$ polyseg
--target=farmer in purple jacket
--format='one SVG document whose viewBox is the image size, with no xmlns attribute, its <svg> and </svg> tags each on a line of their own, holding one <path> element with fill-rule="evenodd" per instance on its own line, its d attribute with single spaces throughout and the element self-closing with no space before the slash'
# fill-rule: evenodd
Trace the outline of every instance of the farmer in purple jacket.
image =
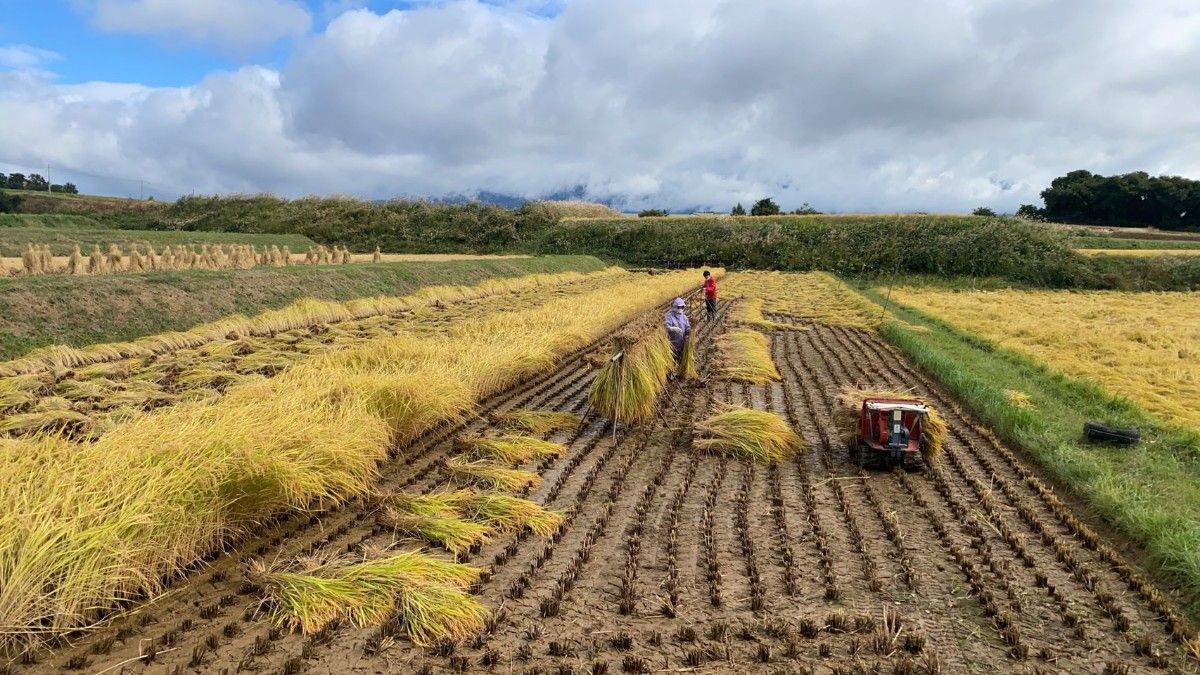
<svg viewBox="0 0 1200 675">
<path fill-rule="evenodd" d="M 690 322 L 686 314 L 686 302 L 681 298 L 676 298 L 673 303 L 665 318 L 664 324 L 674 353 L 675 361 L 679 361 L 686 338 L 691 329 Z"/>
</svg>

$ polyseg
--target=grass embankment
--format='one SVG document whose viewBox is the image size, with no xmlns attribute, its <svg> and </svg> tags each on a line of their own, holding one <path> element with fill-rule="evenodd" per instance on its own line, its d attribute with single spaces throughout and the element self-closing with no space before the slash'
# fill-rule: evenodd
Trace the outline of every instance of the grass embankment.
<svg viewBox="0 0 1200 675">
<path fill-rule="evenodd" d="M 78 223 L 71 217 L 65 217 L 69 226 L 30 226 L 0 227 L 0 257 L 20 257 L 29 244 L 48 245 L 55 256 L 68 256 L 77 244 L 86 253 L 98 244 L 105 251 L 111 243 L 124 250 L 135 244 L 143 248 L 148 244 L 160 249 L 166 246 L 217 244 L 233 244 L 252 245 L 259 248 L 275 245 L 280 247 L 287 246 L 294 252 L 302 252 L 315 245 L 313 241 L 303 235 L 285 234 L 250 234 L 227 232 L 190 232 L 106 229 L 91 229 L 73 226 Z"/>
<path fill-rule="evenodd" d="M 0 359 L 11 359 L 48 344 L 80 346 L 102 342 L 119 342 L 168 331 L 178 331 L 235 314 L 256 314 L 264 310 L 277 309 L 302 298 L 343 301 L 362 297 L 404 295 L 424 286 L 448 284 L 472 285 L 487 278 L 570 271 L 590 272 L 604 268 L 599 260 L 585 256 L 548 256 L 531 258 L 326 266 L 303 266 L 220 271 L 185 271 L 79 277 L 64 276 L 0 279 Z"/>
<path fill-rule="evenodd" d="M 0 462 L 10 470 L 0 473 L 0 608 L 1 639 L 16 640 L 34 634 L 54 634 L 94 622 L 98 611 L 124 598 L 159 592 L 162 579 L 171 577 L 248 526 L 283 509 L 311 510 L 367 493 L 390 447 L 400 448 L 425 431 L 468 414 L 474 403 L 525 377 L 552 367 L 561 356 L 613 331 L 616 327 L 698 284 L 696 271 L 649 277 L 631 274 L 626 282 L 571 298 L 553 299 L 531 309 L 503 311 L 429 335 L 404 334 L 316 357 L 263 382 L 235 386 L 216 402 L 179 405 L 138 416 L 91 443 L 69 443 L 53 438 L 0 441 Z"/>
<path fill-rule="evenodd" d="M 1167 425 L 1127 399 L 1113 395 L 1096 384 L 1065 375 L 1018 352 L 963 330 L 914 309 L 893 306 L 894 314 L 908 325 L 886 322 L 881 329 L 882 335 L 935 377 L 1005 441 L 1023 449 L 1124 534 L 1144 546 L 1150 567 L 1172 586 L 1181 590 L 1192 617 L 1200 615 L 1200 433 Z M 1086 419 L 1142 429 L 1143 442 L 1133 449 L 1087 443 L 1081 436 Z M 874 301 L 884 302 L 879 292 L 866 291 Z M 1012 307 L 1012 316 L 1024 312 L 1021 307 Z"/>
</svg>

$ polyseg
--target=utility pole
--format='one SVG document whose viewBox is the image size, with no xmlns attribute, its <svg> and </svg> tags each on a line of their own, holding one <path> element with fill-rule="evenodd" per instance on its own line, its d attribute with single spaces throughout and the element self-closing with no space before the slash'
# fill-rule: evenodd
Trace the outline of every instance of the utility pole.
<svg viewBox="0 0 1200 675">
<path fill-rule="evenodd" d="M 144 179 L 139 180 L 139 200 L 144 200 Z"/>
<path fill-rule="evenodd" d="M 47 192 L 51 194 L 52 190 L 51 187 L 52 183 L 50 175 L 50 165 L 51 164 L 47 163 L 46 175 L 47 187 Z"/>
</svg>

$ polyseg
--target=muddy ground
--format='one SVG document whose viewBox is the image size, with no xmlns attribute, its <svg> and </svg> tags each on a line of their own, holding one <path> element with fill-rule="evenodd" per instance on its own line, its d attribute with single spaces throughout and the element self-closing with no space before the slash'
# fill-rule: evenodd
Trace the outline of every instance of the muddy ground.
<svg viewBox="0 0 1200 675">
<path fill-rule="evenodd" d="M 486 633 L 461 644 L 418 649 L 391 628 L 335 628 L 309 637 L 273 628 L 260 612 L 257 590 L 243 575 L 247 562 L 391 541 L 393 536 L 367 504 L 351 504 L 322 516 L 285 518 L 175 584 L 169 594 L 67 647 L 37 655 L 37 664 L 13 664 L 13 672 L 385 673 L 392 672 L 603 673 L 634 672 L 1196 672 L 1196 664 L 1179 645 L 1187 630 L 1167 596 L 1130 565 L 1016 453 L 997 441 L 926 377 L 870 332 L 811 324 L 808 331 L 770 331 L 771 350 L 784 382 L 754 387 L 711 379 L 705 387 L 669 386 L 657 424 L 616 435 L 598 419 L 556 438 L 570 443 L 567 455 L 530 466 L 546 479 L 528 497 L 568 514 L 563 528 L 552 539 L 518 536 L 488 544 L 468 558 L 488 571 L 474 592 L 495 611 Z M 941 410 L 951 427 L 944 455 L 922 473 L 861 471 L 851 460 L 830 423 L 831 398 L 843 384 L 913 387 Z M 793 460 L 773 467 L 690 451 L 691 424 L 729 402 L 779 412 L 802 434 L 807 447 Z M 581 352 L 564 360 L 561 367 L 483 403 L 483 412 L 531 408 L 584 412 L 592 369 Z M 429 490 L 446 484 L 438 462 L 451 453 L 455 435 L 487 426 L 482 420 L 431 435 L 387 466 L 381 489 Z M 698 320 L 702 373 L 709 374 L 710 338 L 724 327 L 725 305 L 718 321 Z"/>
</svg>

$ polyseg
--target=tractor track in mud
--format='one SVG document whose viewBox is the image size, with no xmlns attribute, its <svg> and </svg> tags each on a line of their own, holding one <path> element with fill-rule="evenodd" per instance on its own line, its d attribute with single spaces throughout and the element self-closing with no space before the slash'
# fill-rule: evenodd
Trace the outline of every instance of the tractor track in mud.
<svg viewBox="0 0 1200 675">
<path fill-rule="evenodd" d="M 659 671 L 768 672 L 1197 672 L 1180 644 L 1190 629 L 1168 599 L 1063 501 L 1030 465 L 988 433 L 927 377 L 869 331 L 804 323 L 804 330 L 767 332 L 782 382 L 752 386 L 709 379 L 706 387 L 669 385 L 656 422 L 616 434 L 599 419 L 553 437 L 569 445 L 563 456 L 526 465 L 544 479 L 527 497 L 566 514 L 562 527 L 551 537 L 505 536 L 460 557 L 486 571 L 473 591 L 494 612 L 485 632 L 460 644 L 416 649 L 390 626 L 360 629 L 341 627 L 306 637 L 274 628 L 261 613 L 246 563 L 390 542 L 391 531 L 377 523 L 372 503 L 362 500 L 316 515 L 283 517 L 173 585 L 168 596 L 30 664 L 13 664 L 13 672 L 203 672 L 207 673 L 394 672 L 610 673 Z M 865 471 L 852 462 L 830 419 L 838 388 L 853 384 L 913 389 L 941 410 L 951 428 L 943 455 L 920 473 Z M 458 435 L 487 428 L 487 414 L 522 407 L 584 412 L 591 371 L 582 349 L 550 371 L 484 401 L 479 418 L 427 435 L 384 467 L 379 490 L 429 491 L 446 484 L 440 466 Z M 690 451 L 691 425 L 728 403 L 769 410 L 785 417 L 805 441 L 796 458 L 771 466 Z M 723 329 L 729 305 L 723 301 L 716 321 L 698 320 L 698 364 L 703 375 L 712 375 L 710 337 Z"/>
</svg>

